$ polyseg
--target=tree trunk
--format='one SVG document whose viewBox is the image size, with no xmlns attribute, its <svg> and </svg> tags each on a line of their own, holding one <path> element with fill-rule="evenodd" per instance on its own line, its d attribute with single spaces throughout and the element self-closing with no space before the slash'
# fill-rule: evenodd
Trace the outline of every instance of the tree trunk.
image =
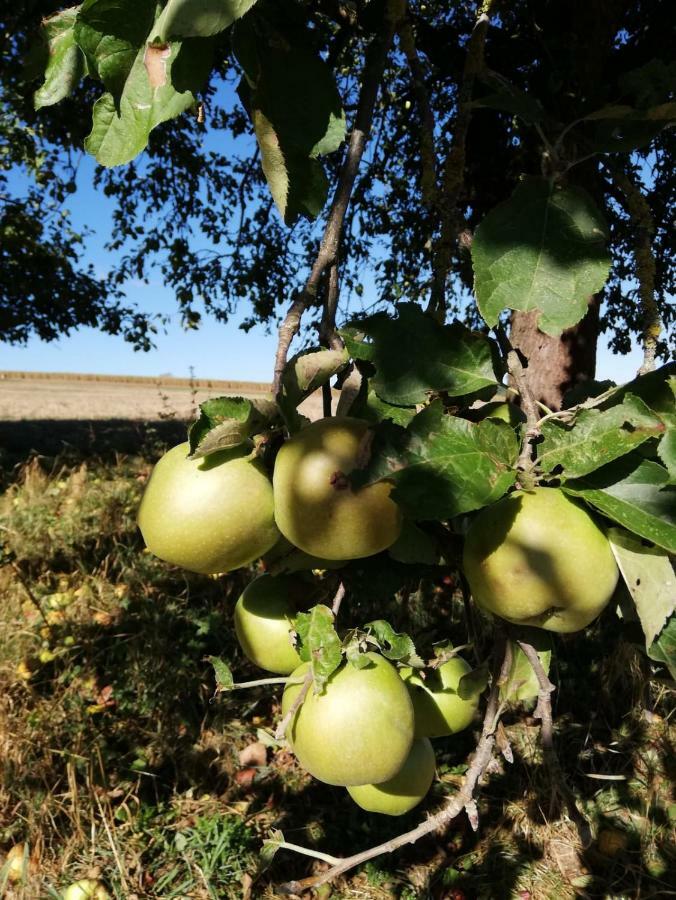
<svg viewBox="0 0 676 900">
<path fill-rule="evenodd" d="M 591 299 L 587 314 L 577 325 L 567 329 L 558 337 L 552 337 L 541 332 L 537 326 L 539 311 L 524 312 L 513 311 L 511 323 L 511 341 L 514 347 L 519 350 L 527 362 L 526 377 L 536 398 L 551 410 L 559 410 L 566 391 L 583 381 L 593 379 L 595 375 L 600 299 L 597 295 Z"/>
</svg>

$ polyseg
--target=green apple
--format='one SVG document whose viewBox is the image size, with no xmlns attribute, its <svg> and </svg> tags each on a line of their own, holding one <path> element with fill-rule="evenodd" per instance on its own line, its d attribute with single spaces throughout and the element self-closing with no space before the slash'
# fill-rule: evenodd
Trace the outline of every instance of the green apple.
<svg viewBox="0 0 676 900">
<path fill-rule="evenodd" d="M 403 815 L 419 804 L 428 792 L 434 778 L 435 770 L 435 755 L 430 741 L 426 738 L 414 740 L 409 754 L 402 768 L 394 777 L 383 783 L 348 787 L 348 791 L 353 800 L 364 810 L 393 816 Z"/>
<path fill-rule="evenodd" d="M 316 693 L 310 690 L 289 724 L 287 736 L 300 764 L 317 779 L 329 784 L 346 786 L 381 783 L 395 776 L 404 764 L 411 748 L 414 730 L 413 707 L 406 688 L 393 665 L 377 653 L 369 652 L 369 665 L 359 669 L 346 662 L 330 676 L 322 692 Z M 282 715 L 292 708 L 310 663 L 303 663 L 292 675 L 283 695 Z"/>
<path fill-rule="evenodd" d="M 250 563 L 271 548 L 280 535 L 274 521 L 272 487 L 261 461 L 250 458 L 243 448 L 214 453 L 203 459 L 188 459 L 189 445 L 185 443 L 171 449 L 157 463 L 146 488 L 138 514 L 138 524 L 149 550 L 161 559 L 198 573 L 215 574 L 232 570 Z"/>
<path fill-rule="evenodd" d="M 392 486 L 384 481 L 354 491 L 346 477 L 357 467 L 368 439 L 368 423 L 356 419 L 331 417 L 317 421 L 304 428 L 283 445 L 278 454 L 273 477 L 276 521 L 281 532 L 290 542 L 312 556 L 335 560 L 345 560 L 366 557 L 386 549 L 399 537 L 402 524 L 401 512 L 390 496 Z"/>
<path fill-rule="evenodd" d="M 468 727 L 471 723 L 479 703 L 480 691 L 461 695 L 458 690 L 461 677 L 471 671 L 471 667 L 462 657 L 456 656 L 444 663 L 436 669 L 427 670 L 424 680 L 419 671 L 408 667 L 400 669 L 400 675 L 408 687 L 412 699 L 415 717 L 415 738 L 427 737 L 432 738 L 445 736 L 458 732 Z"/>
<path fill-rule="evenodd" d="M 561 633 L 575 632 L 584 628 L 597 617 L 610 600 L 618 579 L 618 569 L 607 538 L 586 510 L 566 496 L 560 489 L 540 487 L 530 492 L 516 491 L 479 513 L 470 526 L 465 542 L 463 567 L 475 600 L 484 609 L 514 624 L 530 625 Z"/>
<path fill-rule="evenodd" d="M 293 619 L 297 612 L 294 600 L 303 590 L 302 582 L 290 576 L 275 576 L 264 574 L 249 584 L 236 603 L 234 614 L 235 629 L 240 646 L 249 660 L 264 670 L 281 675 L 289 674 L 301 664 L 301 660 L 292 643 Z M 304 590 L 309 594 L 309 588 Z"/>
<path fill-rule="evenodd" d="M 101 881 L 93 879 L 84 879 L 70 885 L 63 893 L 63 900 L 110 900 L 110 895 Z"/>
</svg>

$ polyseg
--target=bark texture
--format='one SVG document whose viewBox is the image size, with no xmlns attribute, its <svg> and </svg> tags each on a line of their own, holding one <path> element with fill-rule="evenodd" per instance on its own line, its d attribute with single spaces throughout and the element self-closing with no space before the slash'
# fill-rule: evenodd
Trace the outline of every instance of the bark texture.
<svg viewBox="0 0 676 900">
<path fill-rule="evenodd" d="M 541 332 L 537 326 L 539 311 L 524 312 L 516 311 L 512 313 L 511 332 L 511 343 L 528 363 L 525 374 L 530 388 L 537 399 L 551 410 L 560 410 L 565 391 L 578 384 L 595 376 L 596 357 L 598 334 L 600 297 L 592 297 L 588 311 L 580 323 L 566 330 L 558 337 L 552 337 Z"/>
</svg>

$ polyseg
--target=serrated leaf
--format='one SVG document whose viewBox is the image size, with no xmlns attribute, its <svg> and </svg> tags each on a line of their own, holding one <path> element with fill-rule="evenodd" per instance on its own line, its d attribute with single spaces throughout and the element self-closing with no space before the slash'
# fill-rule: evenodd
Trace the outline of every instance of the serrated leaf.
<svg viewBox="0 0 676 900">
<path fill-rule="evenodd" d="M 188 433 L 190 448 L 190 457 L 196 459 L 217 451 L 237 446 L 260 431 L 273 422 L 277 414 L 276 406 L 272 400 L 258 399 L 252 400 L 240 397 L 217 397 L 208 400 L 199 405 L 200 414 L 197 420 L 191 425 Z"/>
<path fill-rule="evenodd" d="M 345 637 L 343 641 L 343 650 L 348 663 L 358 669 L 364 668 L 370 664 L 369 658 L 366 654 L 369 649 L 369 643 L 367 642 L 365 633 L 358 629 L 352 629 Z"/>
<path fill-rule="evenodd" d="M 206 658 L 211 664 L 213 668 L 216 682 L 216 693 L 225 692 L 231 690 L 234 684 L 234 680 L 230 669 L 226 662 L 219 658 L 214 656 L 207 656 Z"/>
<path fill-rule="evenodd" d="M 168 0 L 153 30 L 153 36 L 162 43 L 174 38 L 195 37 L 207 37 L 219 33 L 245 14 L 257 0 Z"/>
<path fill-rule="evenodd" d="M 425 664 L 419 656 L 412 638 L 406 633 L 397 633 L 393 628 L 390 623 L 385 620 L 375 620 L 367 623 L 364 627 L 377 643 L 380 653 L 388 659 L 420 667 Z"/>
<path fill-rule="evenodd" d="M 44 20 L 41 27 L 42 35 L 48 51 L 43 84 L 34 94 L 34 105 L 36 109 L 53 105 L 68 96 L 84 74 L 84 59 L 81 51 L 75 42 L 74 27 L 79 7 L 73 7 L 62 11 Z"/>
<path fill-rule="evenodd" d="M 404 520 L 400 536 L 388 549 L 388 554 L 394 559 L 402 563 L 434 566 L 441 565 L 445 563 L 437 542 L 434 537 L 409 520 Z"/>
<path fill-rule="evenodd" d="M 650 647 L 648 651 L 648 655 L 651 659 L 665 664 L 674 680 L 676 680 L 676 615 L 672 615 L 667 623 Z"/>
<path fill-rule="evenodd" d="M 652 644 L 670 616 L 676 611 L 676 578 L 670 558 L 664 551 L 654 547 L 645 546 L 641 539 L 623 530 L 614 528 L 609 530 L 608 537 L 619 568 L 625 583 L 634 601 L 645 637 L 647 651 Z"/>
<path fill-rule="evenodd" d="M 431 391 L 444 391 L 454 396 L 464 396 L 491 385 L 497 386 L 490 340 L 483 335 L 475 334 L 459 323 L 444 326 L 414 303 L 402 303 L 397 306 L 397 319 L 386 313 L 379 313 L 354 323 L 341 331 L 352 358 L 367 360 L 375 366 L 376 372 L 369 383 L 381 400 L 400 406 L 412 406 L 425 401 Z"/>
<path fill-rule="evenodd" d="M 476 229 L 472 245 L 472 257 L 475 279 L 474 287 L 480 312 L 489 326 L 494 326 L 505 309 L 540 310 L 538 327 L 547 334 L 557 335 L 564 329 L 577 323 L 587 311 L 589 298 L 603 287 L 610 271 L 610 257 L 606 247 L 608 232 L 603 216 L 587 193 L 576 187 L 561 187 L 539 178 L 528 178 L 519 185 L 510 198 L 491 210 Z"/>
<path fill-rule="evenodd" d="M 319 693 L 330 676 L 342 662 L 342 645 L 334 625 L 334 617 L 330 608 L 322 604 L 318 604 L 307 613 L 300 613 L 295 620 L 295 628 L 300 644 L 298 650 L 301 660 L 310 662 L 313 674 L 314 692 Z"/>
<path fill-rule="evenodd" d="M 260 875 L 269 868 L 272 863 L 277 852 L 285 841 L 284 833 L 278 829 L 272 829 L 268 838 L 263 841 L 259 857 L 257 870 Z"/>
<path fill-rule="evenodd" d="M 669 476 L 665 469 L 657 463 L 630 455 L 614 462 L 585 477 L 563 483 L 561 488 L 568 494 L 579 497 L 630 532 L 643 538 L 672 553 L 676 553 L 676 489 L 669 486 Z"/>
<path fill-rule="evenodd" d="M 363 380 L 362 389 L 350 408 L 349 414 L 372 424 L 388 420 L 404 427 L 416 416 L 416 407 L 397 406 L 380 399 L 365 379 Z"/>
<path fill-rule="evenodd" d="M 140 47 L 123 86 L 118 103 L 111 93 L 106 93 L 94 103 L 92 129 L 85 141 L 85 147 L 101 165 L 111 167 L 129 162 L 145 148 L 151 131 L 158 125 L 178 115 L 194 104 L 196 92 L 201 88 L 210 71 L 212 45 L 202 40 L 187 40 L 181 44 L 175 43 L 168 48 Z M 175 87 L 172 81 L 172 72 L 180 69 L 181 75 Z"/>
<path fill-rule="evenodd" d="M 457 692 L 461 699 L 465 700 L 469 700 L 485 690 L 488 684 L 489 674 L 489 668 L 485 663 L 463 675 L 458 684 Z"/>
<path fill-rule="evenodd" d="M 130 77 L 140 51 L 144 47 L 155 18 L 157 3 L 153 0 L 85 0 L 79 11 L 75 28 L 75 39 L 85 55 L 91 72 L 99 78 L 116 103 L 120 102 L 127 81 Z"/>
<path fill-rule="evenodd" d="M 514 467 L 518 453 L 518 442 L 515 432 L 507 423 L 490 419 L 475 423 L 445 414 L 440 401 L 435 401 L 414 418 L 406 430 L 387 422 L 376 428 L 371 458 L 366 468 L 353 472 L 351 478 L 356 487 L 387 479 L 394 483 L 393 498 L 411 518 L 421 521 L 446 518 L 483 507 L 498 500 L 512 484 L 517 476 Z"/>
<path fill-rule="evenodd" d="M 286 363 L 281 381 L 281 391 L 276 401 L 289 427 L 293 430 L 298 426 L 296 408 L 301 402 L 319 388 L 344 367 L 348 360 L 348 353 L 344 350 L 330 350 L 315 349 L 299 353 Z"/>
<path fill-rule="evenodd" d="M 578 412 L 572 424 L 550 420 L 543 423 L 542 428 L 543 441 L 538 449 L 538 460 L 543 470 L 549 472 L 561 468 L 563 478 L 574 478 L 586 475 L 628 453 L 650 438 L 661 436 L 665 426 L 638 397 L 628 394 L 622 403 L 602 411 L 598 409 L 583 409 Z"/>
</svg>

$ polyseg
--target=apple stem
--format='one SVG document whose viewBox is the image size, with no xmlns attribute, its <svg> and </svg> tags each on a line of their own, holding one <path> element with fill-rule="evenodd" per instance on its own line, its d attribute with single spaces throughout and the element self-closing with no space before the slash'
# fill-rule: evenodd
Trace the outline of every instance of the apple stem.
<svg viewBox="0 0 676 900">
<path fill-rule="evenodd" d="M 491 688 L 484 717 L 481 735 L 459 790 L 448 799 L 444 807 L 415 828 L 392 839 L 355 855 L 338 860 L 331 868 L 317 875 L 284 884 L 277 889 L 280 894 L 294 895 L 319 886 L 332 880 L 359 865 L 383 854 L 390 853 L 427 835 L 445 827 L 464 810 L 468 809 L 474 818 L 474 794 L 480 780 L 492 761 L 495 742 L 495 735 L 503 708 L 499 698 L 500 688 L 508 676 L 512 660 L 511 647 L 504 634 L 500 633 L 496 640 L 494 657 L 495 661 Z"/>
<path fill-rule="evenodd" d="M 235 683 L 228 687 L 227 690 L 234 690 L 250 688 L 262 686 L 282 684 L 287 684 L 290 679 L 286 676 L 282 677 L 273 677 L 254 680 L 243 682 Z"/>
</svg>

